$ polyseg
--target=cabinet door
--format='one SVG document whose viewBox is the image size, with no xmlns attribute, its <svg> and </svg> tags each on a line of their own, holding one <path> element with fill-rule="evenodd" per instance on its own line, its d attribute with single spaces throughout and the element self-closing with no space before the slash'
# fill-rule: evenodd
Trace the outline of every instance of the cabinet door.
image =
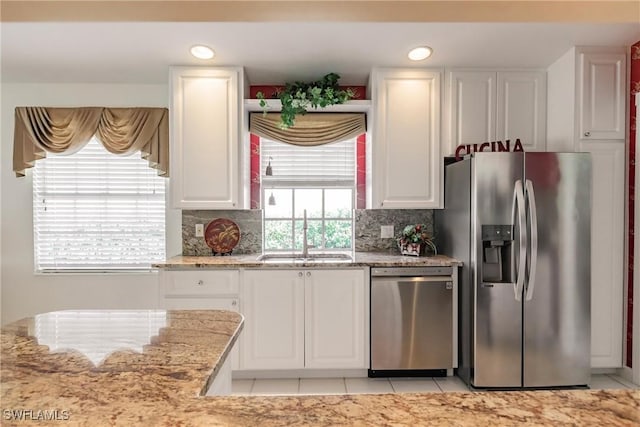
<svg viewBox="0 0 640 427">
<path fill-rule="evenodd" d="M 624 53 L 581 53 L 579 67 L 581 85 L 578 103 L 580 112 L 579 123 L 579 136 L 582 140 L 605 139 L 614 139 L 625 140 L 625 89 L 626 69 Z"/>
<path fill-rule="evenodd" d="M 442 160 L 440 152 L 440 97 L 441 73 L 437 71 L 421 70 L 374 69 L 373 74 L 373 102 L 374 108 L 373 155 L 373 207 L 390 209 L 395 208 L 442 208 Z"/>
<path fill-rule="evenodd" d="M 496 87 L 496 73 L 491 71 L 487 72 L 481 71 L 451 71 L 448 75 L 448 90 L 450 126 L 449 128 L 451 144 L 447 154 L 451 155 L 455 153 L 455 148 L 460 145 L 473 144 L 495 141 Z"/>
<path fill-rule="evenodd" d="M 334 368 L 338 369 L 357 368 L 366 368 L 365 351 L 365 276 L 363 270 L 314 270 L 305 272 L 305 368 Z"/>
<path fill-rule="evenodd" d="M 497 72 L 497 94 L 496 139 L 500 141 L 510 140 L 512 147 L 519 138 L 525 151 L 545 151 L 546 147 L 546 72 L 542 71 L 538 72 L 533 71 L 523 72 L 515 71 L 511 72 Z"/>
<path fill-rule="evenodd" d="M 605 141 L 596 143 L 581 143 L 581 151 L 590 152 L 592 157 L 592 203 L 591 234 L 592 238 L 591 265 L 591 361 L 593 368 L 622 367 L 623 310 L 624 222 L 624 161 L 625 150 L 623 142 Z"/>
<path fill-rule="evenodd" d="M 213 209 L 236 208 L 238 203 L 238 169 L 239 115 L 243 70 L 239 68 L 206 68 L 172 67 L 170 71 L 171 81 L 171 172 L 170 198 L 172 207 L 188 209 Z"/>
<path fill-rule="evenodd" d="M 245 323 L 243 332 L 244 336 L 242 348 L 241 367 L 245 369 L 298 369 L 304 367 L 304 280 L 302 271 L 269 269 L 271 270 L 249 270 L 244 273 L 242 300 Z"/>
</svg>

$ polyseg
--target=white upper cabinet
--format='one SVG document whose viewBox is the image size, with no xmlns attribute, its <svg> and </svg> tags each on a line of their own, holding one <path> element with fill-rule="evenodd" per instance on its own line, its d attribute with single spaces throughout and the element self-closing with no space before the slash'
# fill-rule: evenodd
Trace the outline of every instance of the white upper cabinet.
<svg viewBox="0 0 640 427">
<path fill-rule="evenodd" d="M 414 69 L 387 69 L 381 68 L 372 70 L 371 91 L 373 110 L 372 154 L 372 207 L 389 209 L 404 208 L 442 208 L 442 158 L 440 152 L 440 112 L 441 72 L 436 70 Z"/>
<path fill-rule="evenodd" d="M 486 72 L 478 71 L 452 71 L 448 73 L 449 82 L 448 86 L 449 94 L 450 135 L 451 145 L 443 153 L 448 154 L 453 154 L 456 146 L 463 145 L 481 143 L 495 140 L 496 88 L 496 73 L 490 71 Z"/>
<path fill-rule="evenodd" d="M 443 147 L 443 154 L 452 156 L 459 145 L 476 144 L 480 145 L 485 142 L 510 140 L 513 147 L 516 139 L 520 139 L 525 151 L 545 151 L 546 141 L 546 72 L 538 70 L 528 71 L 460 70 L 450 70 L 447 74 L 447 102 L 449 143 Z"/>
<path fill-rule="evenodd" d="M 580 125 L 579 135 L 582 140 L 607 139 L 625 140 L 625 89 L 626 57 L 624 53 L 598 53 L 582 52 L 579 56 L 579 80 L 581 84 L 580 91 L 579 110 Z"/>
<path fill-rule="evenodd" d="M 546 71 L 499 71 L 497 75 L 497 89 L 496 140 L 500 141 L 511 140 L 512 144 L 519 138 L 525 151 L 545 151 L 546 147 Z"/>
<path fill-rule="evenodd" d="M 170 172 L 171 176 L 170 195 L 172 208 L 195 209 L 219 209 L 240 208 L 238 201 L 239 176 L 238 153 L 243 82 L 243 69 L 236 67 L 220 68 L 170 67 L 171 117 Z"/>
</svg>

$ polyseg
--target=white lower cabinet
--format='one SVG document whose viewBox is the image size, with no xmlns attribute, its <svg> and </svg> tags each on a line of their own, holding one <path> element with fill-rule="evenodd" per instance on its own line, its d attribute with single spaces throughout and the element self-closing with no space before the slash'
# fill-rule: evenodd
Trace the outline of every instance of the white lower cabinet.
<svg viewBox="0 0 640 427">
<path fill-rule="evenodd" d="M 298 369 L 304 367 L 304 280 L 300 271 L 274 270 L 257 270 L 245 271 L 242 296 L 243 302 L 243 313 L 245 318 L 243 347 L 241 353 L 241 368 L 246 369 Z"/>
<path fill-rule="evenodd" d="M 245 320 L 244 337 L 240 367 L 247 370 L 278 369 L 366 369 L 366 275 L 363 269 L 343 270 L 282 270 L 267 269 L 245 271 L 242 296 Z"/>
<path fill-rule="evenodd" d="M 161 270 L 160 277 L 160 307 L 169 310 L 226 310 L 239 312 L 239 292 L 240 270 Z M 237 340 L 228 358 L 228 368 L 234 370 L 239 368 L 239 350 L 240 340 Z"/>
<path fill-rule="evenodd" d="M 316 270 L 305 272 L 305 368 L 365 368 L 365 282 L 363 272 L 359 270 Z"/>
<path fill-rule="evenodd" d="M 623 367 L 623 314 L 624 298 L 623 294 L 624 274 L 624 195 L 625 145 L 623 141 L 605 141 L 603 142 L 582 142 L 581 151 L 590 152 L 592 160 L 592 200 L 591 237 L 592 241 L 591 254 L 591 363 L 593 368 Z"/>
<path fill-rule="evenodd" d="M 165 298 L 163 304 L 163 308 L 169 310 L 226 310 L 238 312 L 239 310 L 239 303 L 238 298 L 214 298 L 210 297 L 204 298 L 197 298 Z"/>
</svg>

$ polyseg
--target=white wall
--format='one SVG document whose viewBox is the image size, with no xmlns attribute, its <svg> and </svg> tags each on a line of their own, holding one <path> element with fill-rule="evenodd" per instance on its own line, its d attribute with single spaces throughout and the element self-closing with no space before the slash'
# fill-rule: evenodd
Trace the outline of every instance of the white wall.
<svg viewBox="0 0 640 427">
<path fill-rule="evenodd" d="M 152 273 L 128 274 L 93 274 L 35 275 L 33 264 L 32 197 L 31 171 L 23 178 L 16 178 L 12 170 L 14 111 L 15 106 L 57 106 L 168 107 L 168 87 L 164 85 L 78 84 L 3 84 L 0 123 L 1 150 L 0 155 L 1 174 L 0 203 L 0 252 L 1 318 L 2 324 L 38 313 L 64 309 L 93 308 L 156 308 L 158 291 L 157 274 Z M 180 211 L 167 210 L 167 255 L 172 256 L 181 252 Z"/>
</svg>

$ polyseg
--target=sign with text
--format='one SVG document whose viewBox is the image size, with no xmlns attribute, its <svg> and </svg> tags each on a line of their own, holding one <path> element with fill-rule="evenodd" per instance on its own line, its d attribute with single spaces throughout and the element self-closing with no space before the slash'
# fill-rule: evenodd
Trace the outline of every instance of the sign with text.
<svg viewBox="0 0 640 427">
<path fill-rule="evenodd" d="M 523 147 L 519 137 L 512 146 L 510 140 L 500 141 L 485 142 L 480 144 L 463 144 L 456 147 L 455 154 L 455 160 L 461 160 L 464 155 L 473 153 L 474 152 L 524 152 Z"/>
</svg>

